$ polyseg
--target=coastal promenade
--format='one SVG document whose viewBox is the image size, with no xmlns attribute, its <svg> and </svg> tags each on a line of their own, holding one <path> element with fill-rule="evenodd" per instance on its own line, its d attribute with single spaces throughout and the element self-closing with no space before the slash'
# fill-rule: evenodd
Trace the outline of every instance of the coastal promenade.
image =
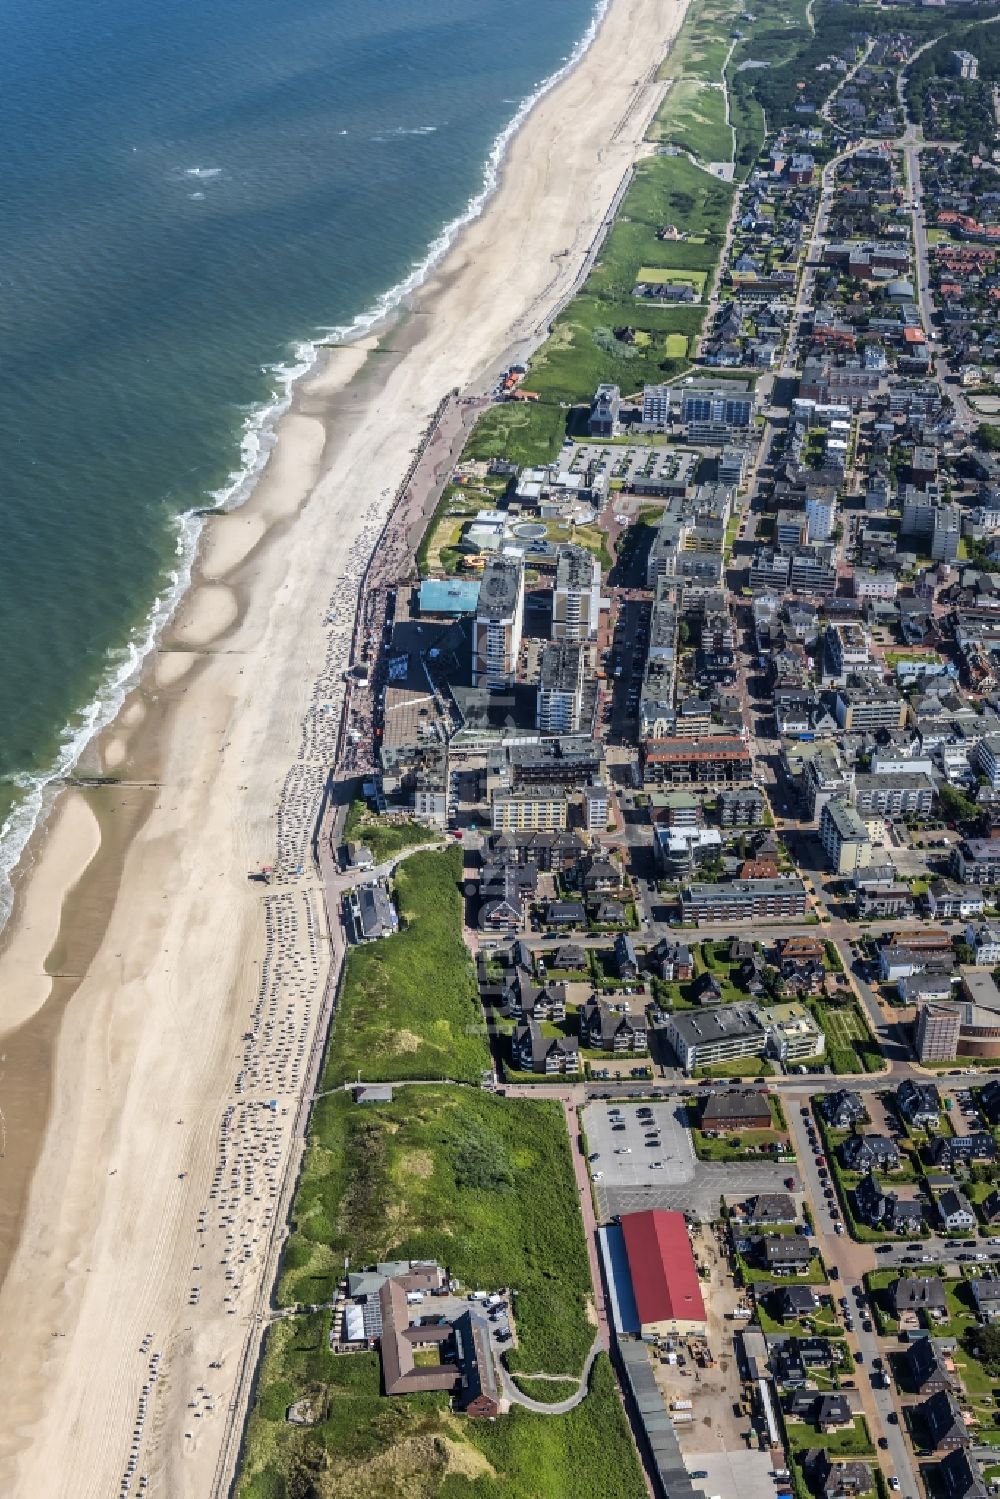
<svg viewBox="0 0 1000 1499">
<path fill-rule="evenodd" d="M 614 0 L 594 44 L 572 74 L 541 100 L 510 149 L 499 192 L 432 277 L 378 360 L 371 360 L 375 339 L 332 351 L 297 391 L 261 481 L 243 509 L 209 520 L 195 582 L 141 684 L 92 755 L 92 769 L 149 788 L 129 824 L 117 814 L 114 787 L 88 790 L 100 844 L 89 827 L 74 855 L 54 864 L 43 846 L 21 899 L 19 971 L 44 975 L 19 1016 L 40 1073 L 54 1085 L 43 1136 L 16 1142 L 34 1157 L 31 1183 L 0 1297 L 0 1357 L 17 1370 L 0 1425 L 0 1492 L 14 1496 L 206 1495 L 231 1459 L 228 1432 L 240 1425 L 262 1312 L 267 1303 L 330 1003 L 331 945 L 309 852 L 320 796 L 339 730 L 356 597 L 391 501 L 440 402 L 448 390 L 480 391 L 505 352 L 539 328 L 571 287 L 633 159 L 659 92 L 648 71 L 684 15 L 680 0 Z M 56 1025 L 46 1011 L 45 961 L 51 950 L 71 976 Z M 269 887 L 250 877 L 267 865 L 277 872 Z"/>
</svg>

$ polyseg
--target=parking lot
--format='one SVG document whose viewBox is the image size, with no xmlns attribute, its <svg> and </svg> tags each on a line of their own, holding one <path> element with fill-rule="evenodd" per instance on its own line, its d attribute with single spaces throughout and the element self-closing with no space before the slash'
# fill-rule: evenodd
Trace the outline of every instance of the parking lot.
<svg viewBox="0 0 1000 1499">
<path fill-rule="evenodd" d="M 734 1201 L 762 1193 L 786 1191 L 785 1180 L 794 1175 L 798 1188 L 798 1171 L 792 1166 L 766 1162 L 699 1162 L 695 1156 L 683 1104 L 666 1102 L 641 1104 L 591 1102 L 584 1110 L 583 1119 L 601 1222 L 625 1213 L 654 1208 L 687 1212 L 704 1222 L 717 1218 L 721 1196 Z M 640 1117 L 638 1108 L 650 1111 Z"/>
<path fill-rule="evenodd" d="M 658 1185 L 670 1186 L 688 1182 L 694 1177 L 695 1162 L 690 1133 L 686 1127 L 684 1105 L 671 1101 L 662 1103 L 618 1104 L 590 1103 L 584 1111 L 584 1123 L 594 1180 L 603 1182 L 607 1188 L 632 1187 L 646 1184 L 654 1176 Z"/>
<path fill-rule="evenodd" d="M 772 1459 L 767 1454 L 742 1447 L 736 1450 L 684 1451 L 684 1461 L 689 1473 L 700 1472 L 707 1474 L 707 1478 L 694 1480 L 695 1484 L 704 1494 L 722 1496 L 726 1499 L 775 1499 L 775 1481 L 772 1475 Z"/>
</svg>

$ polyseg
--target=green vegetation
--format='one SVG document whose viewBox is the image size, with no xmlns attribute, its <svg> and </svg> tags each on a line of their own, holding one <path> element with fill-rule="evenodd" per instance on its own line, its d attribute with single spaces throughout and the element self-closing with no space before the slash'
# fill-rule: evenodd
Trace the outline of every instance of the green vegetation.
<svg viewBox="0 0 1000 1499">
<path fill-rule="evenodd" d="M 659 71 L 659 78 L 666 79 L 681 77 L 717 80 L 721 75 L 729 48 L 724 33 L 737 17 L 741 8 L 738 0 L 694 0 L 688 10 L 682 25 Z"/>
<path fill-rule="evenodd" d="M 565 435 L 566 413 L 557 406 L 536 402 L 508 402 L 489 409 L 480 417 L 471 433 L 463 454 L 463 459 L 486 460 L 502 457 L 521 467 L 550 462 L 557 456 Z"/>
<path fill-rule="evenodd" d="M 975 802 L 947 783 L 941 783 L 938 790 L 941 813 L 947 821 L 972 821 L 979 816 L 979 808 Z"/>
<path fill-rule="evenodd" d="M 684 77 L 671 86 L 650 127 L 648 135 L 651 140 L 666 142 L 687 150 L 703 163 L 731 162 L 733 158 L 733 134 L 726 119 L 725 94 L 721 88 L 721 69 L 714 82 Z"/>
<path fill-rule="evenodd" d="M 398 868 L 394 889 L 402 927 L 396 935 L 348 952 L 338 1013 L 324 1070 L 323 1086 L 329 1088 L 360 1077 L 368 1081 L 392 1081 L 407 1078 L 449 1078 L 476 1082 L 490 1061 L 472 962 L 461 938 L 463 852 L 454 846 L 446 850 L 416 853 Z"/>
<path fill-rule="evenodd" d="M 258 1400 L 249 1425 L 239 1499 L 500 1499 L 548 1499 L 553 1494 L 587 1494 L 592 1499 L 643 1499 L 645 1488 L 606 1354 L 595 1362 L 587 1400 L 566 1416 L 548 1416 L 519 1409 L 493 1423 L 451 1415 L 444 1395 L 421 1395 L 389 1400 L 381 1395 L 377 1354 L 331 1355 L 326 1348 L 326 1316 L 275 1324 L 268 1337 Z M 285 1420 L 287 1406 L 304 1391 L 316 1393 L 323 1418 L 310 1428 L 291 1425 Z"/>
<path fill-rule="evenodd" d="M 345 824 L 344 839 L 361 843 L 371 851 L 376 863 L 381 863 L 412 847 L 440 841 L 439 837 L 433 830 L 414 821 L 390 822 L 369 813 L 363 801 L 355 800 L 350 807 Z"/>
<path fill-rule="evenodd" d="M 391 1104 L 357 1106 L 346 1092 L 317 1101 L 279 1289 L 281 1305 L 328 1300 L 343 1272 L 345 1254 L 354 1267 L 390 1258 L 437 1258 L 468 1287 L 512 1287 L 520 1348 L 509 1356 L 512 1367 L 555 1374 L 578 1374 L 595 1333 L 586 1313 L 590 1298 L 590 1278 L 567 1135 L 560 1107 L 549 1101 L 520 1100 L 516 1107 L 480 1090 L 432 1086 L 403 1089 Z"/>
<path fill-rule="evenodd" d="M 514 1381 L 518 1389 L 527 1397 L 540 1403 L 549 1404 L 557 1404 L 574 1394 L 578 1383 L 572 1379 L 546 1379 L 518 1376 Z"/>
<path fill-rule="evenodd" d="M 866 1420 L 863 1416 L 857 1416 L 851 1428 L 825 1433 L 808 1423 L 792 1421 L 786 1423 L 789 1443 L 801 1457 L 801 1453 L 811 1447 L 822 1447 L 835 1457 L 853 1458 L 873 1456 L 874 1452 Z"/>
<path fill-rule="evenodd" d="M 696 1077 L 744 1077 L 771 1076 L 774 1072 L 773 1064 L 767 1059 L 762 1057 L 747 1057 L 743 1058 L 733 1058 L 710 1065 L 696 1068 L 692 1074 Z"/>
<path fill-rule="evenodd" d="M 797 1273 L 789 1280 L 773 1271 L 752 1265 L 741 1255 L 735 1256 L 743 1284 L 756 1286 L 767 1285 L 782 1287 L 789 1284 L 808 1285 L 826 1285 L 827 1277 L 822 1258 L 818 1252 L 814 1252 L 811 1257 L 806 1272 L 801 1274 Z"/>
<path fill-rule="evenodd" d="M 698 1159 L 709 1161 L 739 1161 L 759 1159 L 762 1154 L 769 1155 L 775 1154 L 773 1147 L 782 1147 L 781 1154 L 791 1154 L 786 1138 L 776 1130 L 745 1130 L 732 1137 L 709 1138 L 699 1129 L 692 1129 L 693 1144 Z"/>
<path fill-rule="evenodd" d="M 865 1018 L 856 1002 L 840 1005 L 813 999 L 809 1005 L 817 1022 L 823 1029 L 827 1040 L 826 1057 L 834 1073 L 876 1072 L 885 1069 L 886 1063 Z"/>
</svg>

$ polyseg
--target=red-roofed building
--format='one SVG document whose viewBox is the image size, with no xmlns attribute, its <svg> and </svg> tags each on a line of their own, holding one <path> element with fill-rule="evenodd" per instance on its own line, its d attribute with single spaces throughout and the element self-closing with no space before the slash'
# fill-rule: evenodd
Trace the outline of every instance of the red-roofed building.
<svg viewBox="0 0 1000 1499">
<path fill-rule="evenodd" d="M 705 1333 L 707 1316 L 686 1223 L 682 1212 L 653 1210 L 623 1215 L 621 1223 L 637 1312 L 642 1336 L 696 1333 Z"/>
</svg>

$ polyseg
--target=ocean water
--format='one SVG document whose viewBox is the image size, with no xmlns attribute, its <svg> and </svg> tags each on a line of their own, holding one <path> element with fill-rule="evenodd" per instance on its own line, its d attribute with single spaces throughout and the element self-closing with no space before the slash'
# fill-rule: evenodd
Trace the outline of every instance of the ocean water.
<svg viewBox="0 0 1000 1499">
<path fill-rule="evenodd" d="M 419 267 L 440 237 L 482 191 L 491 155 L 524 101 L 565 64 L 593 24 L 595 0 L 195 0 L 156 5 L 147 0 L 12 0 L 0 56 L 0 379 L 0 919 L 6 913 L 9 869 L 40 809 L 49 776 L 67 769 L 86 734 L 107 717 L 185 575 L 198 522 L 184 519 L 199 507 L 238 498 L 266 449 L 266 430 L 294 372 L 309 362 L 315 337 L 350 328 Z"/>
</svg>

